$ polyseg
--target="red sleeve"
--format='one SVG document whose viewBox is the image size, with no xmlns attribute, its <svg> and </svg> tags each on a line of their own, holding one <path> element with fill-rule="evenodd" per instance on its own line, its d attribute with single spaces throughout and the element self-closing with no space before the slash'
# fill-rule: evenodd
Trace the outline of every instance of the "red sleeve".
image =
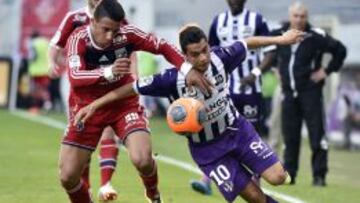
<svg viewBox="0 0 360 203">
<path fill-rule="evenodd" d="M 78 32 L 70 35 L 69 42 L 67 48 L 68 53 L 67 58 L 69 68 L 68 71 L 69 76 L 69 80 L 72 86 L 77 87 L 92 85 L 105 80 L 103 74 L 104 76 L 104 69 L 100 68 L 92 70 L 87 70 L 86 65 L 84 58 L 85 53 L 86 49 L 86 45 L 85 41 L 81 36 L 84 32 Z"/>
<path fill-rule="evenodd" d="M 58 47 L 61 48 L 65 48 L 67 41 L 69 37 L 74 30 L 75 28 L 73 24 L 75 12 L 68 12 L 63 20 L 60 25 L 55 34 L 52 38 L 50 44 L 52 46 Z"/>
<path fill-rule="evenodd" d="M 152 34 L 146 33 L 138 28 L 132 25 L 126 25 L 128 26 L 124 26 L 124 33 L 130 43 L 134 44 L 134 47 L 135 51 L 141 50 L 142 51 L 146 51 L 155 54 L 160 54 L 164 56 L 168 62 L 172 64 L 179 70 L 184 61 L 184 57 L 176 47 L 165 40 L 163 39 L 159 39 L 155 36 Z"/>
</svg>

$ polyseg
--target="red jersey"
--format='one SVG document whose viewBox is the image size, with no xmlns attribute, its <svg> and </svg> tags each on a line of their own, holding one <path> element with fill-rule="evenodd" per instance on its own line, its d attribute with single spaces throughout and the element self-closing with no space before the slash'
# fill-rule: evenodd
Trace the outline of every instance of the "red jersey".
<svg viewBox="0 0 360 203">
<path fill-rule="evenodd" d="M 119 31 L 114 38 L 113 42 L 109 47 L 102 49 L 95 44 L 90 33 L 90 26 L 84 26 L 74 31 L 69 38 L 67 45 L 68 72 L 71 85 L 70 103 L 69 107 L 76 105 L 83 106 L 102 96 L 112 90 L 129 83 L 133 82 L 134 79 L 129 75 L 118 77 L 111 81 L 106 80 L 104 76 L 104 68 L 113 64 L 117 58 L 128 58 L 133 51 L 146 51 L 155 54 L 161 54 L 171 63 L 176 67 L 180 67 L 184 60 L 180 52 L 174 47 L 165 41 L 142 31 L 138 28 L 132 25 L 125 25 L 120 27 Z M 134 97 L 120 101 L 115 105 L 111 105 L 111 109 L 116 108 L 125 107 L 131 103 L 138 103 L 138 97 Z"/>
<path fill-rule="evenodd" d="M 89 7 L 85 7 L 75 11 L 68 12 L 63 20 L 60 25 L 57 31 L 51 40 L 50 46 L 54 46 L 60 48 L 65 48 L 68 39 L 72 32 L 77 28 L 90 23 L 91 14 L 88 8 Z"/>
</svg>

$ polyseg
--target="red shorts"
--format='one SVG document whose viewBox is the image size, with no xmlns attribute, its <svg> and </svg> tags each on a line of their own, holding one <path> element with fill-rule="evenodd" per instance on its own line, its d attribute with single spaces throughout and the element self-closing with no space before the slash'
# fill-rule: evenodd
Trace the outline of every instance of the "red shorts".
<svg viewBox="0 0 360 203">
<path fill-rule="evenodd" d="M 136 131 L 143 131 L 150 132 L 147 119 L 141 106 L 134 106 L 127 109 L 118 113 L 114 112 L 110 112 L 102 114 L 100 112 L 96 114 L 87 121 L 84 126 L 80 127 L 72 125 L 74 114 L 70 115 L 69 121 L 70 121 L 64 135 L 62 143 L 68 145 L 70 145 L 85 149 L 92 151 L 95 150 L 100 139 L 103 131 L 106 126 L 111 126 L 115 133 L 121 141 L 125 141 L 126 137 L 130 134 Z"/>
<path fill-rule="evenodd" d="M 51 81 L 49 77 L 47 76 L 37 76 L 33 77 L 33 80 L 36 86 L 37 85 L 42 87 L 46 87 L 47 88 L 50 84 Z"/>
</svg>

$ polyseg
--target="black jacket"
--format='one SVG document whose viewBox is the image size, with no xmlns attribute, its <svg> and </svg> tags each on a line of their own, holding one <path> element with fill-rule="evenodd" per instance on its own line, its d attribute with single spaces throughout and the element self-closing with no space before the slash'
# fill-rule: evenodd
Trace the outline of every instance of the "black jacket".
<svg viewBox="0 0 360 203">
<path fill-rule="evenodd" d="M 277 46 L 276 53 L 276 59 L 279 69 L 281 77 L 283 90 L 285 93 L 294 94 L 298 92 L 315 88 L 321 88 L 325 82 L 315 83 L 310 79 L 311 73 L 321 68 L 322 57 L 324 53 L 330 53 L 333 57 L 326 68 L 326 72 L 328 75 L 333 72 L 338 71 L 342 66 L 346 56 L 346 47 L 339 41 L 326 34 L 324 31 L 318 28 L 313 28 L 308 24 L 305 30 L 306 34 L 305 39 L 297 45 L 281 46 Z M 289 29 L 289 23 L 285 23 L 281 29 L 272 31 L 271 35 L 275 36 L 280 35 Z"/>
</svg>

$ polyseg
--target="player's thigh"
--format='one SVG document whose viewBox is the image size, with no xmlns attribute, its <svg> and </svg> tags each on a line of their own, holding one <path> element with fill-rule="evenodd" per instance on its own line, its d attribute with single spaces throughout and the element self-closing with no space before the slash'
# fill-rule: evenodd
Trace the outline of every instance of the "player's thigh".
<svg viewBox="0 0 360 203">
<path fill-rule="evenodd" d="M 142 131 L 135 131 L 128 135 L 124 143 L 128 151 L 129 156 L 134 165 L 139 169 L 143 169 L 148 167 L 153 164 L 152 163 L 153 161 L 152 156 L 152 152 L 151 137 L 149 133 L 141 130 Z"/>
<path fill-rule="evenodd" d="M 237 141 L 236 149 L 234 151 L 234 155 L 238 160 L 241 163 L 245 165 L 252 171 L 257 174 L 262 174 L 265 170 L 269 168 L 279 161 L 279 160 L 276 154 L 270 147 L 267 143 L 263 141 L 253 127 L 249 122 L 243 122 L 239 127 L 238 136 L 242 138 Z"/>
<path fill-rule="evenodd" d="M 234 201 L 238 197 L 248 184 L 251 180 L 251 174 L 234 158 L 230 156 L 226 156 L 212 163 L 204 165 L 200 165 L 201 170 L 216 184 L 219 190 L 225 199 L 230 202 Z"/>
<path fill-rule="evenodd" d="M 67 181 L 70 179 L 75 179 L 80 177 L 84 168 L 88 163 L 88 162 L 91 157 L 92 151 L 69 145 L 62 144 L 60 149 L 59 160 L 60 178 L 63 180 Z"/>
<path fill-rule="evenodd" d="M 133 107 L 129 107 L 129 109 L 121 113 L 121 115 L 117 121 L 111 124 L 112 129 L 116 132 L 115 133 L 122 142 L 126 142 L 125 141 L 129 135 L 135 133 L 133 132 L 141 131 L 148 132 L 148 135 L 150 131 L 148 123 L 149 123 L 147 117 L 146 117 L 142 107 L 140 106 L 135 106 Z"/>
</svg>

